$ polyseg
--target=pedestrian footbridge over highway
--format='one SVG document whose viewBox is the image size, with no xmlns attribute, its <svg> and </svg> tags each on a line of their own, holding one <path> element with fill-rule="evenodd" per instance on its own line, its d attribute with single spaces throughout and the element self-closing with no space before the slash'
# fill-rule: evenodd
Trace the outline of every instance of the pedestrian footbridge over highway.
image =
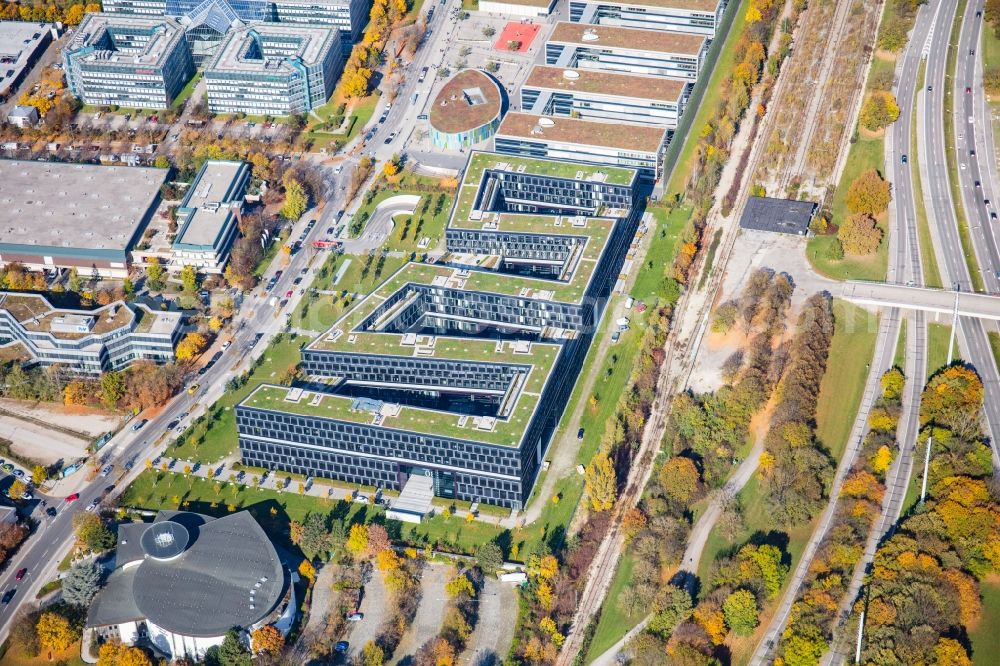
<svg viewBox="0 0 1000 666">
<path fill-rule="evenodd" d="M 920 310 L 937 313 L 996 320 L 1000 320 L 1000 296 L 994 295 L 884 283 L 862 282 L 847 282 L 832 290 L 833 295 L 859 305 Z"/>
</svg>

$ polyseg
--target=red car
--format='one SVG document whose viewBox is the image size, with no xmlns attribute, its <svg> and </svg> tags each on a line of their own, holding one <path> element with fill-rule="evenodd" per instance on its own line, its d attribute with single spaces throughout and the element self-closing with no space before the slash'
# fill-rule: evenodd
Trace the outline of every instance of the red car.
<svg viewBox="0 0 1000 666">
<path fill-rule="evenodd" d="M 22 568 L 16 572 L 15 578 L 17 581 L 21 581 L 25 576 L 27 572 L 27 568 Z"/>
<path fill-rule="evenodd" d="M 74 493 L 70 495 L 69 495 L 65 498 L 65 502 L 72 502 L 80 498 L 78 493 Z"/>
<path fill-rule="evenodd" d="M 290 290 L 286 292 L 285 297 L 286 299 L 290 299 L 292 296 L 294 291 Z"/>
</svg>

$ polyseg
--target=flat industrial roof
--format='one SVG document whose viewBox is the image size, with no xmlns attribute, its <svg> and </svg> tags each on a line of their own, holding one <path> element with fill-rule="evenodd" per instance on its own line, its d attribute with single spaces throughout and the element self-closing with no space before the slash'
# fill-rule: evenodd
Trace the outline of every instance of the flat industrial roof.
<svg viewBox="0 0 1000 666">
<path fill-rule="evenodd" d="M 138 230 L 158 201 L 159 191 L 168 174 L 166 169 L 30 161 L 26 160 L 0 160 L 0 247 L 16 245 L 21 252 L 42 252 L 46 248 L 73 248 L 124 251 L 128 249 Z"/>
<path fill-rule="evenodd" d="M 603 147 L 640 152 L 657 153 L 665 142 L 667 130 L 663 127 L 631 125 L 625 131 L 621 123 L 585 120 L 563 117 L 542 116 L 513 112 L 506 115 L 497 132 L 496 136 L 510 136 L 530 139 L 573 144 L 582 146 Z"/>
<path fill-rule="evenodd" d="M 596 5 L 613 6 L 633 6 L 694 11 L 715 12 L 724 0 L 571 0 L 577 2 Z"/>
<path fill-rule="evenodd" d="M 505 4 L 521 6 L 529 6 L 543 8 L 548 8 L 554 4 L 555 0 L 488 0 L 489 2 L 493 2 L 499 4 Z"/>
<path fill-rule="evenodd" d="M 56 338 L 75 340 L 82 339 L 92 335 L 106 334 L 129 325 L 134 325 L 134 329 L 140 332 L 161 335 L 170 335 L 176 327 L 180 325 L 181 314 L 176 312 L 163 312 L 151 310 L 143 304 L 128 306 L 121 300 L 92 310 L 55 308 L 43 295 L 35 293 L 0 292 L 0 310 L 6 310 L 28 331 L 50 333 Z M 75 332 L 67 326 L 85 325 L 87 332 Z"/>
<path fill-rule="evenodd" d="M 182 226 L 175 240 L 174 245 L 182 244 L 192 246 L 213 246 L 228 223 L 242 199 L 246 181 L 245 175 L 249 167 L 243 161 L 226 161 L 210 160 L 204 164 L 195 181 L 191 184 L 179 210 L 179 216 L 183 217 Z"/>
<path fill-rule="evenodd" d="M 41 42 L 49 35 L 52 24 L 33 22 L 11 21 L 1 21 L 0 26 L 0 93 L 6 93 L 7 89 L 18 79 L 32 57 L 41 46 Z"/>
<path fill-rule="evenodd" d="M 82 54 L 82 59 L 92 66 L 113 68 L 125 65 L 155 67 L 161 67 L 184 38 L 184 31 L 178 22 L 166 16 L 150 17 L 101 12 L 87 14 L 64 51 L 74 57 L 76 52 L 87 47 L 94 47 L 93 51 Z M 114 35 L 119 29 L 128 39 L 119 44 Z M 143 42 L 133 39 L 137 34 L 148 38 Z M 130 45 L 139 44 L 139 49 Z"/>
<path fill-rule="evenodd" d="M 585 68 L 573 69 L 543 65 L 536 65 L 532 69 L 523 86 L 563 91 L 568 91 L 671 102 L 678 102 L 690 82 L 658 76 L 649 76 Z"/>
<path fill-rule="evenodd" d="M 803 236 L 808 233 L 809 225 L 816 206 L 815 202 L 765 197 L 755 197 L 749 197 L 740 220 L 740 227 L 747 229 L 783 233 Z"/>
<path fill-rule="evenodd" d="M 273 73 L 292 73 L 293 69 L 289 61 L 297 59 L 307 66 L 321 62 L 327 52 L 339 42 L 339 30 L 335 27 L 282 23 L 257 23 L 240 30 L 234 30 L 229 33 L 206 69 L 210 71 Z M 248 50 L 254 40 L 262 40 L 263 53 L 248 58 Z"/>
<path fill-rule="evenodd" d="M 558 22 L 548 41 L 554 43 L 562 43 L 594 48 L 614 48 L 670 54 L 697 56 L 703 48 L 706 38 L 702 36 L 659 30 L 650 30 L 601 25 L 580 24 L 562 21 Z"/>
<path fill-rule="evenodd" d="M 498 116 L 501 110 L 502 98 L 499 86 L 489 75 L 477 69 L 467 69 L 459 72 L 446 82 L 435 98 L 431 107 L 429 120 L 432 127 L 442 133 L 455 133 L 472 130 L 488 123 Z"/>
</svg>

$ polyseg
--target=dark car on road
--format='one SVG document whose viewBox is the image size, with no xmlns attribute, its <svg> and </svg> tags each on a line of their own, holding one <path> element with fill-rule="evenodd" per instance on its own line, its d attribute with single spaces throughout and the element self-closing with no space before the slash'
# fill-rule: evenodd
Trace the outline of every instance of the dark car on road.
<svg viewBox="0 0 1000 666">
<path fill-rule="evenodd" d="M 0 600 L 0 603 L 9 604 L 14 597 L 16 593 L 16 588 L 12 588 L 5 592 Z"/>
</svg>

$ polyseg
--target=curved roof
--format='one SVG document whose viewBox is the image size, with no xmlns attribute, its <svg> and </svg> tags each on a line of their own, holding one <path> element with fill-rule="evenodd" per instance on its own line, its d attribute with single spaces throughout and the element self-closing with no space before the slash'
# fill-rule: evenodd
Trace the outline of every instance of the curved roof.
<svg viewBox="0 0 1000 666">
<path fill-rule="evenodd" d="M 146 556 L 137 566 L 115 572 L 108 580 L 115 579 L 114 594 L 109 594 L 109 587 L 102 590 L 90 613 L 89 624 L 96 627 L 105 624 L 109 618 L 140 616 L 165 630 L 184 636 L 211 637 L 223 635 L 233 627 L 250 627 L 268 616 L 279 604 L 287 585 L 285 571 L 273 546 L 263 530 L 248 512 L 243 511 L 199 524 L 188 519 L 192 514 L 161 515 L 145 529 L 140 540 Z"/>
<path fill-rule="evenodd" d="M 435 98 L 430 111 L 429 120 L 432 127 L 442 133 L 452 134 L 473 130 L 490 122 L 500 114 L 503 101 L 500 88 L 493 78 L 479 69 L 466 69 L 459 72 L 446 82 Z"/>
</svg>

